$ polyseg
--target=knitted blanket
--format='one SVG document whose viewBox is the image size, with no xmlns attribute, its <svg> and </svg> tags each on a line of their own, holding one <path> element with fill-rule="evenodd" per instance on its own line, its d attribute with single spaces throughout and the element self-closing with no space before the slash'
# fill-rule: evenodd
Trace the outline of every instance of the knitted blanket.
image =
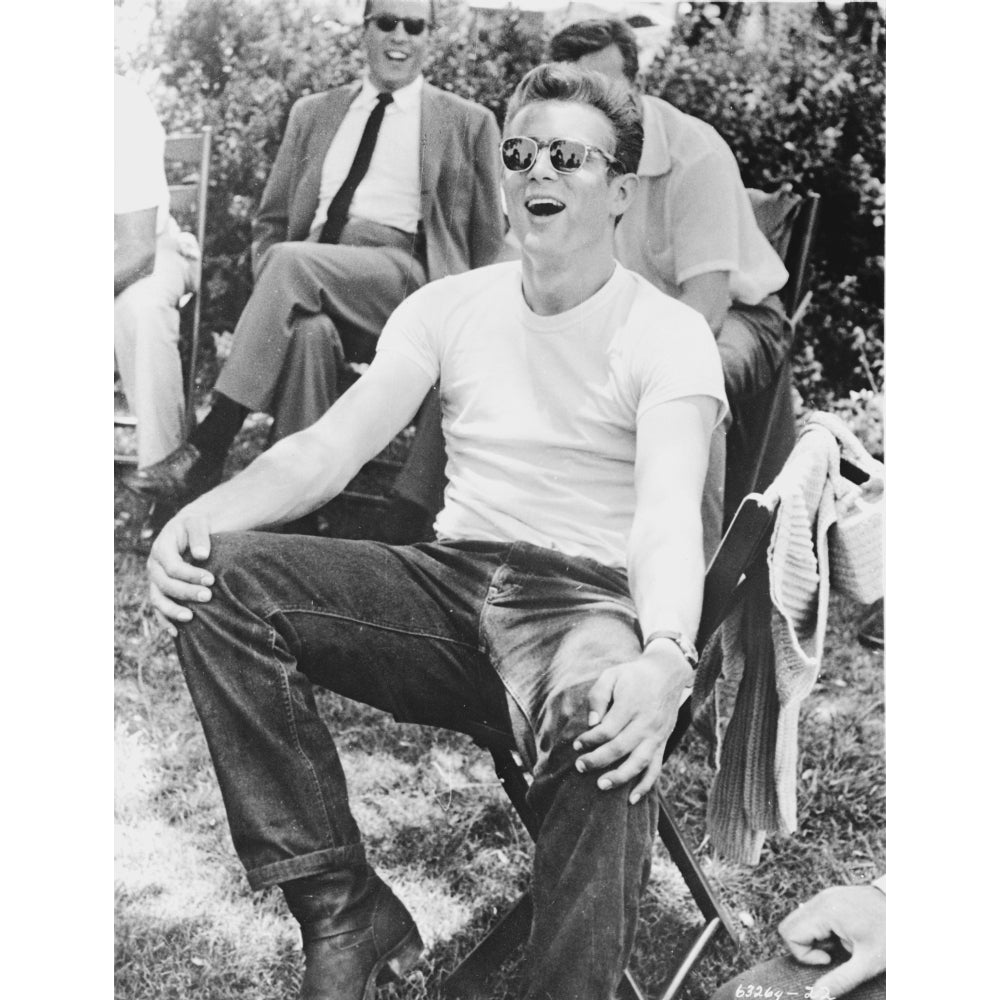
<svg viewBox="0 0 1000 1000">
<path fill-rule="evenodd" d="M 799 707 L 818 677 L 826 627 L 829 592 L 829 534 L 837 520 L 836 499 L 842 482 L 839 471 L 842 443 L 849 441 L 852 460 L 860 446 L 840 420 L 818 413 L 807 422 L 783 470 L 763 497 L 764 504 L 778 511 L 767 554 L 768 572 L 749 584 L 746 599 L 724 622 L 706 647 L 696 678 L 693 702 L 698 715 L 710 704 L 715 710 L 714 740 L 717 774 L 709 797 L 707 823 L 710 839 L 720 855 L 745 864 L 757 864 L 767 833 L 792 834 L 796 829 L 796 791 Z"/>
</svg>

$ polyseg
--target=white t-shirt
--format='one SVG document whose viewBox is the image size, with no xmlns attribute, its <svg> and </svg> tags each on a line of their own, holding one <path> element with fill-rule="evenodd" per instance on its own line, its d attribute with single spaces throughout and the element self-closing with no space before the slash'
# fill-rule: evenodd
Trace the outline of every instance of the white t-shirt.
<svg viewBox="0 0 1000 1000">
<path fill-rule="evenodd" d="M 115 76 L 115 137 L 114 214 L 121 215 L 157 207 L 156 234 L 161 234 L 167 228 L 169 217 L 169 193 L 164 170 L 164 150 L 165 134 L 148 98 L 137 85 L 121 77 Z"/>
<path fill-rule="evenodd" d="M 482 268 L 429 283 L 402 302 L 386 324 L 377 349 L 404 355 L 440 384 L 448 479 L 444 506 L 434 525 L 439 538 L 527 542 L 621 567 L 625 565 L 627 540 L 635 509 L 634 465 L 637 421 L 653 406 L 685 396 L 707 395 L 719 400 L 718 421 L 727 412 L 718 347 L 704 319 L 695 311 L 661 293 L 641 277 L 617 265 L 611 278 L 595 295 L 569 311 L 549 317 L 532 313 L 522 297 L 520 260 Z"/>
</svg>

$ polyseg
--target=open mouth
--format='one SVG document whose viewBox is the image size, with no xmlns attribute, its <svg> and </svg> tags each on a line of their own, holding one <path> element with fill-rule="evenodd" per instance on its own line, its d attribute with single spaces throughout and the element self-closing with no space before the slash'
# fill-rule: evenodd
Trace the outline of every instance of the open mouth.
<svg viewBox="0 0 1000 1000">
<path fill-rule="evenodd" d="M 396 49 L 391 49 L 386 51 L 385 55 L 388 60 L 393 61 L 402 62 L 409 58 L 409 53 Z"/>
<path fill-rule="evenodd" d="M 535 216 L 551 216 L 557 214 L 565 209 L 565 204 L 558 200 L 550 197 L 531 197 L 526 202 L 526 208 L 529 213 Z"/>
</svg>

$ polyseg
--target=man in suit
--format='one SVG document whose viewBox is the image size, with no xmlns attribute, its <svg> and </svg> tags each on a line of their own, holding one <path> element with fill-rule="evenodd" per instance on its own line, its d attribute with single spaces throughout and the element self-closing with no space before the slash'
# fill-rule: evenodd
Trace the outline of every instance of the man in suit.
<svg viewBox="0 0 1000 1000">
<path fill-rule="evenodd" d="M 125 484 L 143 496 L 180 505 L 218 483 L 228 449 L 250 411 L 274 414 L 273 439 L 280 439 L 317 421 L 338 395 L 337 378 L 345 360 L 370 361 L 383 324 L 398 303 L 429 280 L 492 263 L 502 243 L 503 229 L 496 150 L 500 133 L 489 111 L 425 83 L 421 70 L 429 45 L 434 6 L 427 0 L 367 0 L 363 38 L 367 67 L 361 82 L 301 98 L 294 106 L 254 222 L 252 252 L 255 289 L 236 327 L 232 350 L 216 383 L 213 407 L 186 443 L 158 463 L 129 475 Z M 414 534 L 439 507 L 442 467 L 423 466 L 414 456 L 397 481 L 398 508 L 415 514 Z M 439 423 L 440 412 L 432 392 L 419 419 Z"/>
</svg>

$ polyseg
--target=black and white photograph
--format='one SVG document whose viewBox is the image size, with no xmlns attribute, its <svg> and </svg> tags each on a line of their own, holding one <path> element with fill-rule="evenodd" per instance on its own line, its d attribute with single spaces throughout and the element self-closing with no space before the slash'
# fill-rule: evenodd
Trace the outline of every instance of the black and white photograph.
<svg viewBox="0 0 1000 1000">
<path fill-rule="evenodd" d="M 114 996 L 121 1000 L 881 1000 L 886 997 L 886 92 L 887 4 L 870 2 L 681 3 L 604 0 L 114 0 Z"/>
</svg>

